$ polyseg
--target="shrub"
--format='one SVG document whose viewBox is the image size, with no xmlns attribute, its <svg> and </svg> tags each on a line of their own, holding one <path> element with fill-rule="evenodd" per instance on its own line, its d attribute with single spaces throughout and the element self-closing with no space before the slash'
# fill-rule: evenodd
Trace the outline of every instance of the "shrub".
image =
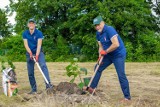
<svg viewBox="0 0 160 107">
<path fill-rule="evenodd" d="M 6 54 L 5 54 L 7 58 L 13 61 L 25 61 L 25 52 L 26 52 L 23 44 L 22 37 L 19 35 L 15 36 L 13 36 L 9 38 L 5 38 L 2 43 L 1 45 L 1 49 L 3 49 L 7 50 Z"/>
</svg>

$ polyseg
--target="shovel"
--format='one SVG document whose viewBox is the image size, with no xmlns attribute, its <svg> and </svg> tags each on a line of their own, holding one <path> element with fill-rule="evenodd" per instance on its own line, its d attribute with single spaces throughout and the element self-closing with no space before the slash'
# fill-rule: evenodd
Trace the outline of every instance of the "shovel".
<svg viewBox="0 0 160 107">
<path fill-rule="evenodd" d="M 45 76 L 38 62 L 36 60 L 34 55 L 33 58 L 33 59 L 37 66 L 43 77 L 46 83 L 47 85 L 48 83 L 49 88 L 47 90 L 47 94 L 51 94 L 53 91 L 53 87 L 49 82 Z"/>
<path fill-rule="evenodd" d="M 96 68 L 94 73 L 93 76 L 92 76 L 90 81 L 86 89 L 87 90 L 88 90 L 97 72 L 102 61 L 104 56 L 100 56 L 100 58 L 98 59 Z M 95 92 L 96 88 L 94 88 L 94 90 L 92 92 L 91 97 Z"/>
</svg>

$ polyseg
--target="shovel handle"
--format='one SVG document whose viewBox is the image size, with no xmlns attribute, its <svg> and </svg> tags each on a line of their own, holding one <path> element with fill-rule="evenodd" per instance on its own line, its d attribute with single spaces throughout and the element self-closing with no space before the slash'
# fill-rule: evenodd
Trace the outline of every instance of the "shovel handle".
<svg viewBox="0 0 160 107">
<path fill-rule="evenodd" d="M 104 56 L 101 56 L 99 60 L 97 61 L 97 65 L 94 73 L 88 85 L 89 88 L 97 72 L 102 61 Z"/>
<path fill-rule="evenodd" d="M 48 85 L 49 83 L 44 74 L 41 68 L 40 67 L 39 63 L 36 61 L 35 56 L 33 56 L 33 59 L 36 64 L 38 68 L 45 80 Z"/>
</svg>

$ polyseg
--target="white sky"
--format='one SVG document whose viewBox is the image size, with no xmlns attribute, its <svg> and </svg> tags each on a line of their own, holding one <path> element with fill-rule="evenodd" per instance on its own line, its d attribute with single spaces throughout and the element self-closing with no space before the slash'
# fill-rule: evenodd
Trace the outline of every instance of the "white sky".
<svg viewBox="0 0 160 107">
<path fill-rule="evenodd" d="M 5 8 L 5 6 L 9 4 L 9 0 L 0 0 L 0 8 Z"/>
<path fill-rule="evenodd" d="M 9 3 L 9 0 L 0 0 L 0 7 L 1 9 L 5 9 L 5 6 L 9 5 L 10 1 Z M 13 25 L 16 23 L 15 20 L 16 13 L 13 13 L 13 15 L 9 17 L 8 16 L 8 21 Z"/>
</svg>

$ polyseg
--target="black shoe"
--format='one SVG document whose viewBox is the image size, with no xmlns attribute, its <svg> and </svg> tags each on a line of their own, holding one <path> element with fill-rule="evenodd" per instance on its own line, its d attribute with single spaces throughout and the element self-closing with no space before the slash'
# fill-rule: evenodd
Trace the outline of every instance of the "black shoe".
<svg viewBox="0 0 160 107">
<path fill-rule="evenodd" d="M 54 88 L 54 85 L 50 84 L 47 84 L 46 89 L 46 90 L 50 88 Z"/>
<path fill-rule="evenodd" d="M 32 95 L 34 95 L 38 93 L 36 91 L 32 91 L 27 94 Z"/>
</svg>

